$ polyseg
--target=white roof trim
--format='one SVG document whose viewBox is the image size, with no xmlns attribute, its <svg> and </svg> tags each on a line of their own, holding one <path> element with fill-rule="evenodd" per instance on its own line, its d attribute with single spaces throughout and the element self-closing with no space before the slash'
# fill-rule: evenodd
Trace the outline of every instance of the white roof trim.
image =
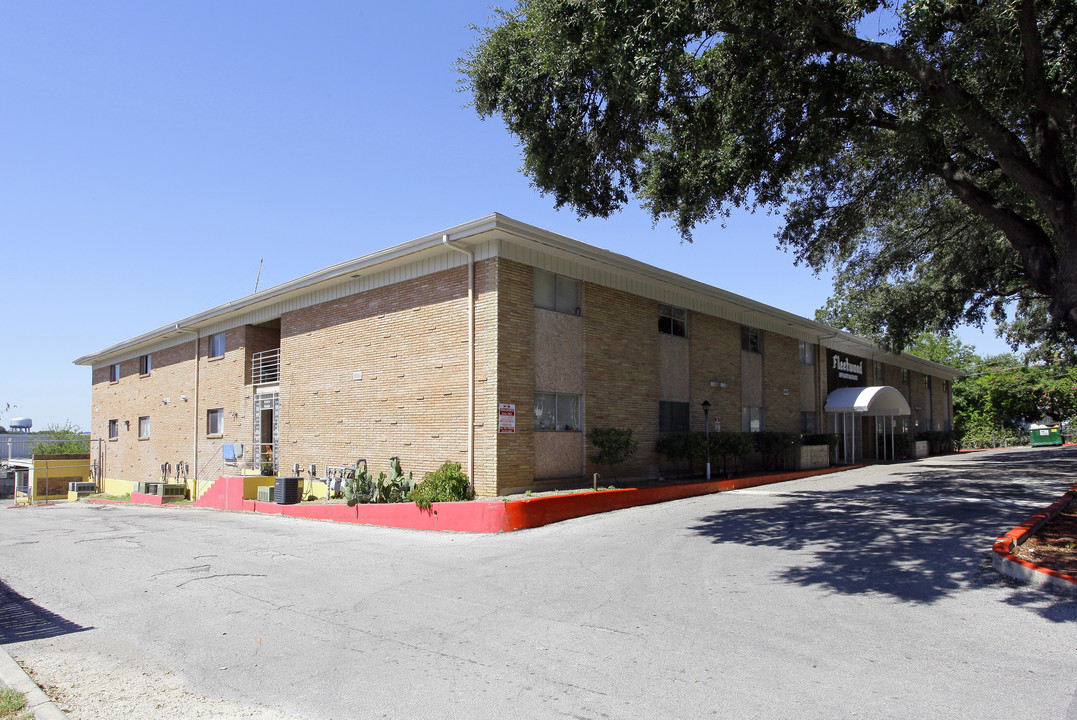
<svg viewBox="0 0 1077 720">
<path fill-rule="evenodd" d="M 909 404 L 898 390 L 890 386 L 874 386 L 872 387 L 850 387 L 836 389 L 828 394 L 824 410 L 831 413 L 853 413 L 869 416 L 907 416 L 912 413 Z"/>
<path fill-rule="evenodd" d="M 848 353 L 950 379 L 963 374 L 952 368 L 907 354 L 896 355 L 882 350 L 866 339 L 765 304 L 579 241 L 496 213 L 322 269 L 293 280 L 199 313 L 75 360 L 76 365 L 92 365 L 146 352 L 150 347 L 179 342 L 183 330 L 211 331 L 243 314 L 272 310 L 275 304 L 345 282 L 355 276 L 411 262 L 442 252 L 449 253 L 441 241 L 445 237 L 460 244 L 477 245 L 493 240 L 525 247 L 540 247 L 554 255 L 626 277 L 642 278 L 666 292 L 692 295 L 731 309 L 737 321 Z"/>
</svg>

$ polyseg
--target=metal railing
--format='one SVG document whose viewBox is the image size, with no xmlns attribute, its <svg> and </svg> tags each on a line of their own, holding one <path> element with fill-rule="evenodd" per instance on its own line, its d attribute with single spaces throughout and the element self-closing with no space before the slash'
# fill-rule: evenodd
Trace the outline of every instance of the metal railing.
<svg viewBox="0 0 1077 720">
<path fill-rule="evenodd" d="M 201 497 L 216 481 L 223 474 L 258 474 L 262 473 L 277 474 L 277 449 L 274 443 L 229 443 L 235 453 L 235 460 L 227 459 L 224 453 L 225 445 L 219 446 L 209 460 L 200 465 L 195 488 L 195 498 Z"/>
<path fill-rule="evenodd" d="M 251 373 L 251 384 L 270 384 L 279 382 L 280 348 L 276 348 L 252 354 Z"/>
</svg>

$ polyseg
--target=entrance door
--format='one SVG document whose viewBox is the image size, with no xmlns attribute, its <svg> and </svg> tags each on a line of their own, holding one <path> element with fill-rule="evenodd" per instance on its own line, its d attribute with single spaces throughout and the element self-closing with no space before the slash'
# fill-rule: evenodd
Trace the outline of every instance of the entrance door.
<svg viewBox="0 0 1077 720">
<path fill-rule="evenodd" d="M 254 440 L 258 447 L 258 455 L 261 471 L 265 474 L 277 475 L 277 464 L 278 456 L 277 451 L 279 439 L 279 393 L 265 393 L 254 396 Z"/>
</svg>

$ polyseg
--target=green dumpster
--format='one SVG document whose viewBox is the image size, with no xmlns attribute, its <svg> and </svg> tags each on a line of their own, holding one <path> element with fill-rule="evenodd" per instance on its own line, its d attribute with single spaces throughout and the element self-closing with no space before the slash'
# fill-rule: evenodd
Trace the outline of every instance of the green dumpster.
<svg viewBox="0 0 1077 720">
<path fill-rule="evenodd" d="M 1030 444 L 1033 446 L 1040 446 L 1063 445 L 1062 436 L 1058 425 L 1034 425 L 1030 425 Z"/>
</svg>

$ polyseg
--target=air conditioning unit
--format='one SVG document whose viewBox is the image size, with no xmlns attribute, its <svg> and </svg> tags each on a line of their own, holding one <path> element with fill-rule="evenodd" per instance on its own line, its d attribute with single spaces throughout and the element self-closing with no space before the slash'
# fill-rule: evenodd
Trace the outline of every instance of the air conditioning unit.
<svg viewBox="0 0 1077 720">
<path fill-rule="evenodd" d="M 275 486 L 260 486 L 258 489 L 257 501 L 262 502 L 274 502 L 275 492 Z"/>
</svg>

